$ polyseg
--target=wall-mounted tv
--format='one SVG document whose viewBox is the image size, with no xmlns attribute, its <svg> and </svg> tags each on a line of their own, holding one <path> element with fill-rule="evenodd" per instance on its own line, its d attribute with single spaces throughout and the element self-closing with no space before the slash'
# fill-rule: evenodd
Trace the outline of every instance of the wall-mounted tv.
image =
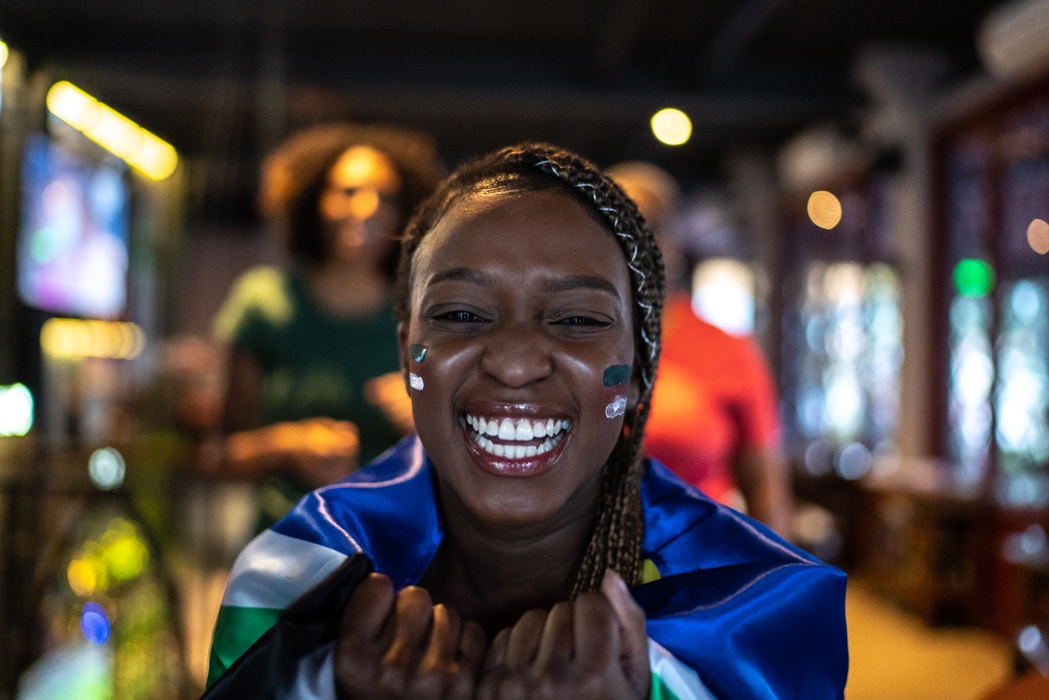
<svg viewBox="0 0 1049 700">
<path fill-rule="evenodd" d="M 22 162 L 22 203 L 18 250 L 18 288 L 20 297 L 26 304 L 49 312 L 90 318 L 111 319 L 122 315 L 127 301 L 129 192 L 125 167 L 118 161 L 93 161 L 68 150 L 42 134 L 32 134 L 27 141 Z"/>
</svg>

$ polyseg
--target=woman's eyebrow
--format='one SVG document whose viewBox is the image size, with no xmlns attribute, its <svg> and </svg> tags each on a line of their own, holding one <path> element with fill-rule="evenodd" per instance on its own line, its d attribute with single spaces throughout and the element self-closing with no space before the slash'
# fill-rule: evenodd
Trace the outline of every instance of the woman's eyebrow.
<svg viewBox="0 0 1049 700">
<path fill-rule="evenodd" d="M 453 281 L 460 281 L 481 286 L 490 286 L 495 283 L 493 276 L 475 269 L 464 267 L 457 267 L 437 273 L 429 279 L 427 286 L 433 286 L 444 282 Z"/>
<path fill-rule="evenodd" d="M 596 276 L 575 275 L 548 279 L 543 282 L 544 291 L 551 293 L 579 290 L 595 290 L 607 293 L 617 300 L 621 299 L 619 292 L 611 282 L 604 278 Z M 427 286 L 431 287 L 444 282 L 457 281 L 484 287 L 495 285 L 495 279 L 493 275 L 472 268 L 462 267 L 456 267 L 437 273 L 428 281 Z"/>
<path fill-rule="evenodd" d="M 580 275 L 554 278 L 547 280 L 544 284 L 544 289 L 552 293 L 584 289 L 602 291 L 608 293 L 617 300 L 621 299 L 619 292 L 613 284 L 605 278 L 594 276 L 586 276 Z"/>
</svg>

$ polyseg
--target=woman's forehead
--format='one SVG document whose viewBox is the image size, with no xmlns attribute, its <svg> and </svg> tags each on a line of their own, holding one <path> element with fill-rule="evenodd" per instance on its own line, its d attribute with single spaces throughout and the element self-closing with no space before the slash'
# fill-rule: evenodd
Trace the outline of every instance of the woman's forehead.
<svg viewBox="0 0 1049 700">
<path fill-rule="evenodd" d="M 525 190 L 508 189 L 496 187 L 470 191 L 455 200 L 422 241 L 416 255 L 416 265 L 436 254 L 449 253 L 463 247 L 482 246 L 481 254 L 494 247 L 511 248 L 524 254 L 526 248 L 538 245 L 573 257 L 588 258 L 592 252 L 605 262 L 625 271 L 625 258 L 611 231 L 582 204 L 568 193 L 559 189 Z"/>
</svg>

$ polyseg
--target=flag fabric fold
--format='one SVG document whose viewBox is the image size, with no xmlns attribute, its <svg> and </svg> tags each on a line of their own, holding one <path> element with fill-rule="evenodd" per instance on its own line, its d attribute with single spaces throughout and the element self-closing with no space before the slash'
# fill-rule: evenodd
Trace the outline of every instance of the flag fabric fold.
<svg viewBox="0 0 1049 700">
<path fill-rule="evenodd" d="M 641 487 L 645 518 L 643 583 L 631 591 L 647 615 L 653 699 L 843 699 L 848 660 L 844 607 L 845 575 L 778 538 L 764 526 L 704 496 L 653 460 L 646 470 Z M 262 636 L 299 597 L 322 583 L 352 555 L 362 554 L 376 571 L 390 576 L 398 589 L 419 582 L 444 536 L 435 495 L 432 466 L 417 437 L 411 436 L 353 475 L 308 494 L 289 515 L 252 541 L 237 559 L 227 585 L 214 636 L 208 682 L 210 687 Z"/>
</svg>

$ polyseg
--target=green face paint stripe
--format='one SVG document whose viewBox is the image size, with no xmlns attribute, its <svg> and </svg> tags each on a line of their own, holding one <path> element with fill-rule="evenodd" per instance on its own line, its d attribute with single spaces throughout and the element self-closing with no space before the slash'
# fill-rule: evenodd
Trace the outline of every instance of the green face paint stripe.
<svg viewBox="0 0 1049 700">
<path fill-rule="evenodd" d="M 631 367 L 628 365 L 611 365 L 604 371 L 603 378 L 604 386 L 607 387 L 621 386 L 629 383 L 631 376 Z"/>
<path fill-rule="evenodd" d="M 408 348 L 410 358 L 416 362 L 423 362 L 426 356 L 428 350 L 427 346 L 420 344 L 411 344 Z"/>
</svg>

